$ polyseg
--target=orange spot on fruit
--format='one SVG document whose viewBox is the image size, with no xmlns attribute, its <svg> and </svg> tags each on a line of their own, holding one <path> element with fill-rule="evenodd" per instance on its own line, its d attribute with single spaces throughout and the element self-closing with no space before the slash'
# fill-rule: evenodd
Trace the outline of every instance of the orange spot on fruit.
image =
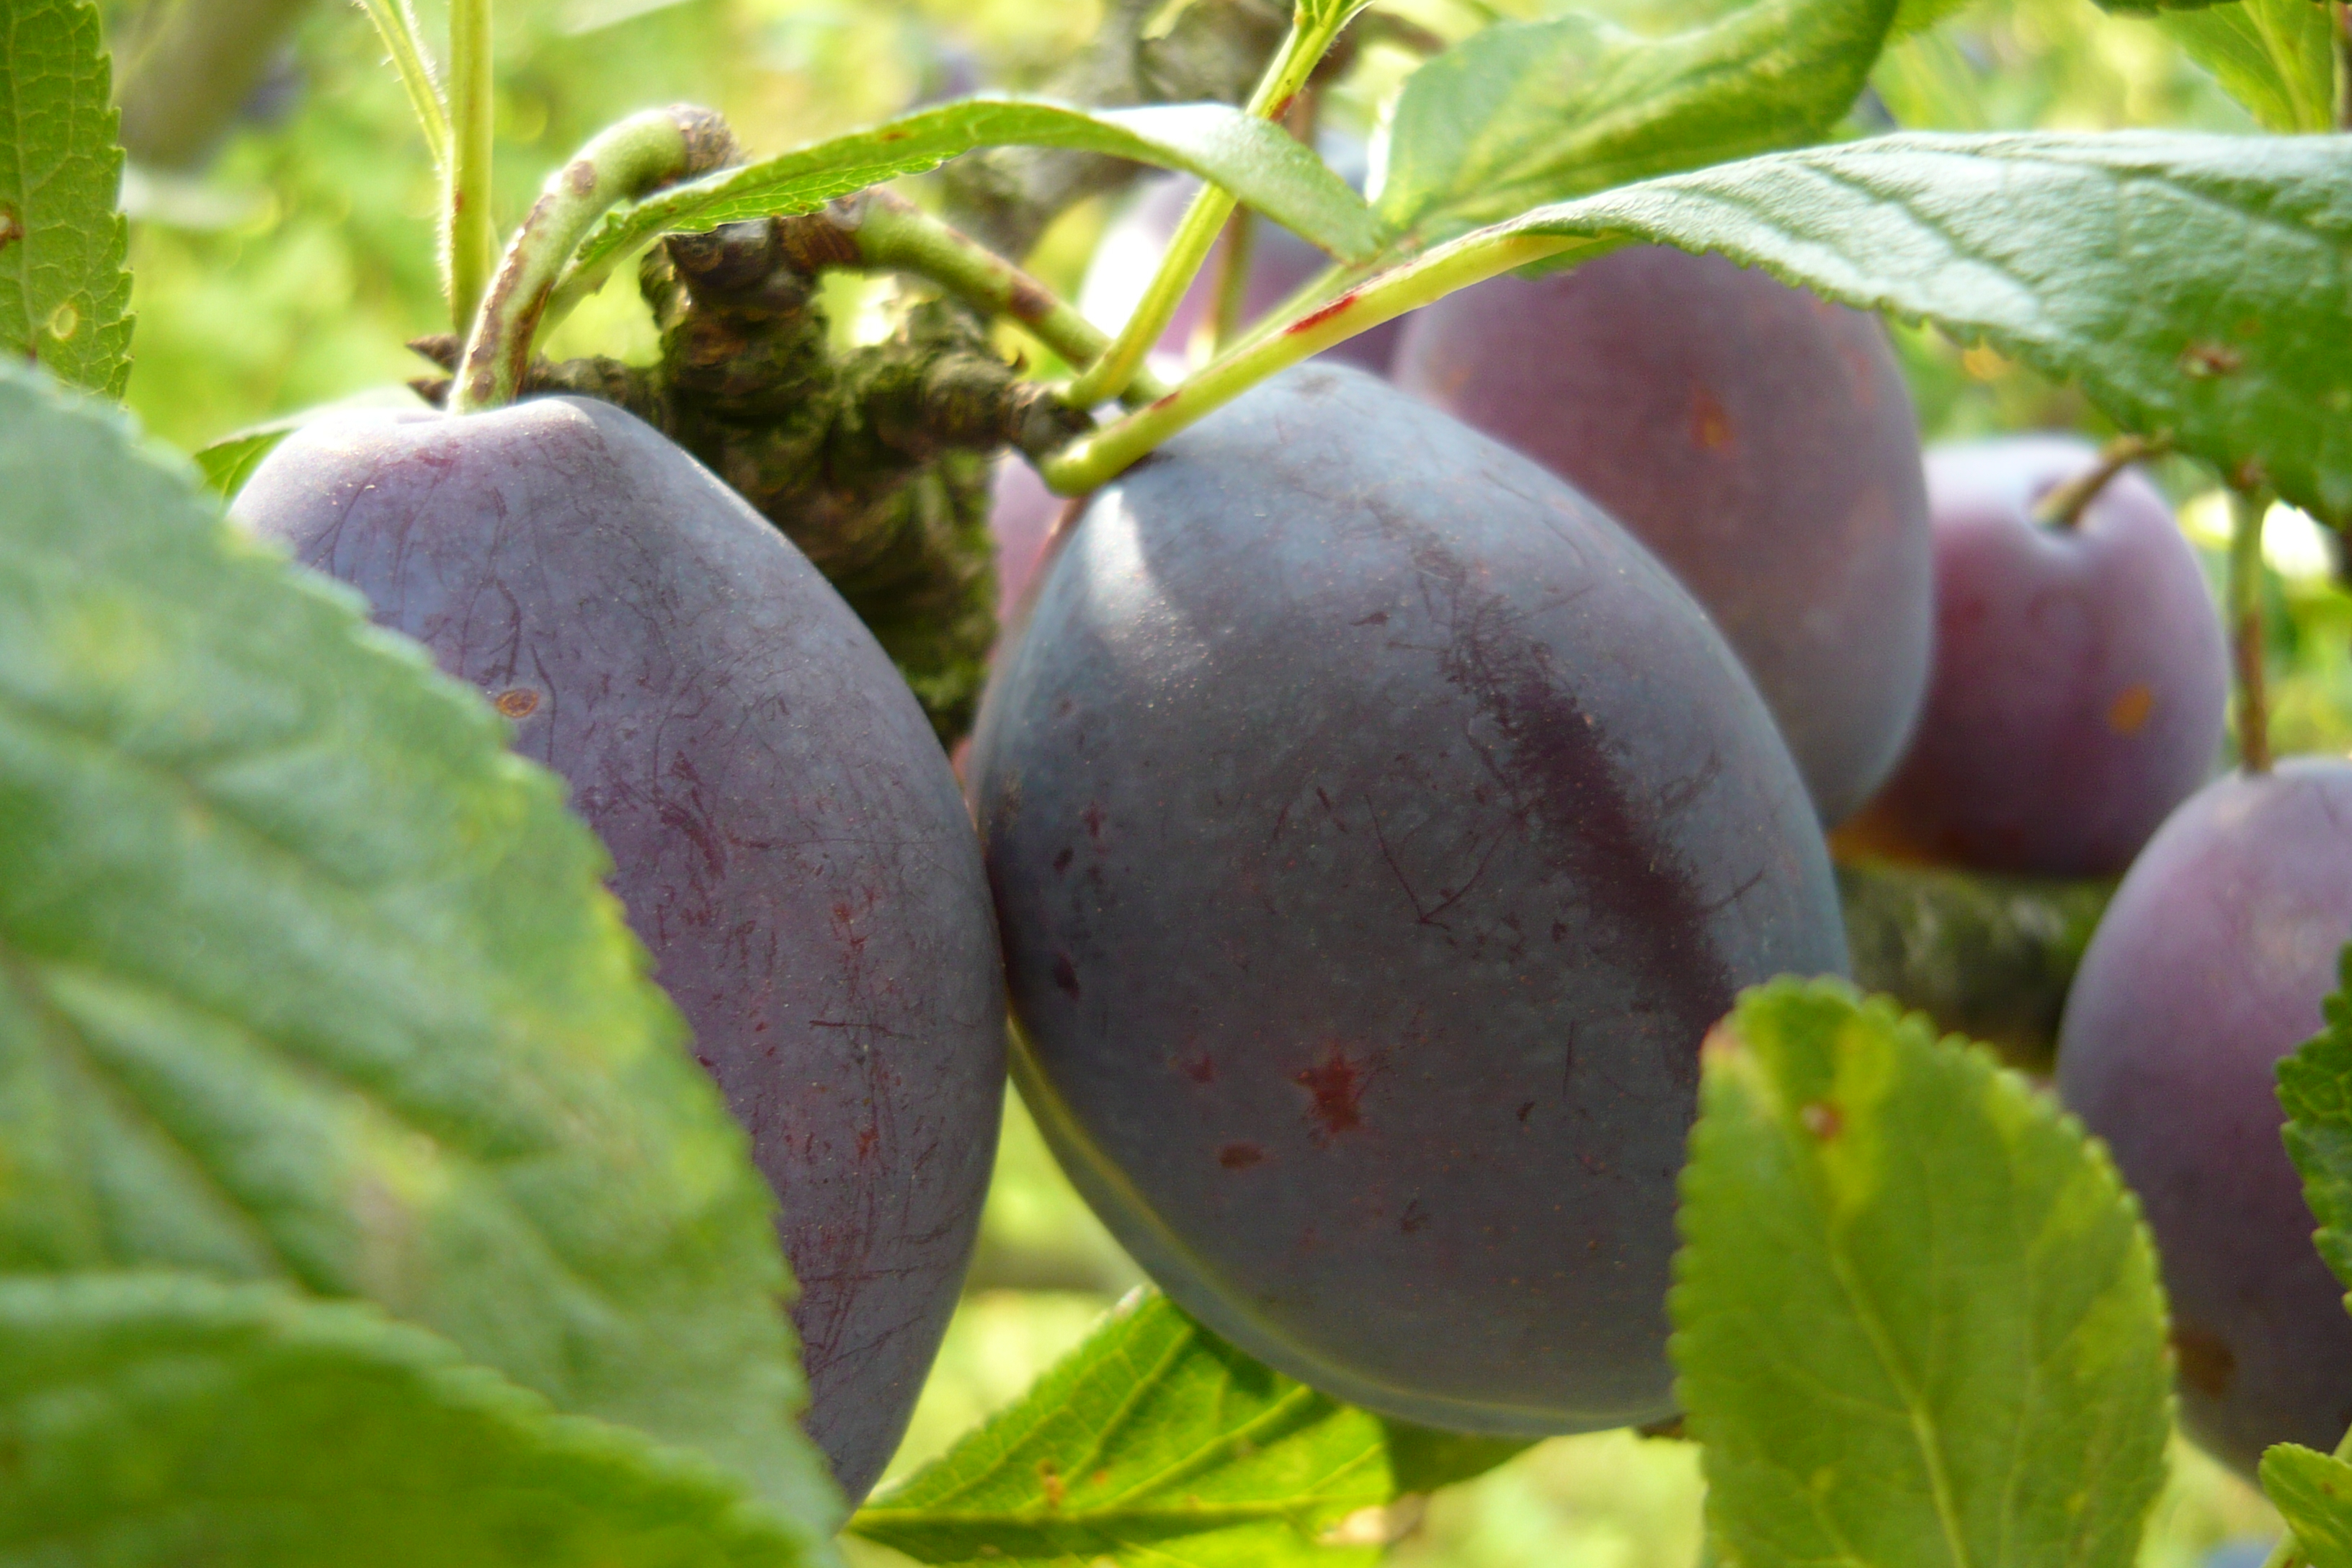
<svg viewBox="0 0 2352 1568">
<path fill-rule="evenodd" d="M 2153 710 L 2154 697 L 2151 689 L 2146 683 L 2137 683 L 2126 688 L 2115 698 L 2108 708 L 2105 721 L 2111 731 L 2119 736 L 2129 736 L 2139 731 L 2146 723 Z"/>
<path fill-rule="evenodd" d="M 511 720 L 520 720 L 534 712 L 541 701 L 540 694 L 527 688 L 513 688 L 501 692 L 494 699 L 494 705 L 500 713 Z"/>
<path fill-rule="evenodd" d="M 1694 388 L 1691 408 L 1691 437 L 1695 444 L 1705 451 L 1718 451 L 1729 446 L 1734 436 L 1731 422 L 1721 403 L 1708 388 L 1702 385 Z"/>
</svg>

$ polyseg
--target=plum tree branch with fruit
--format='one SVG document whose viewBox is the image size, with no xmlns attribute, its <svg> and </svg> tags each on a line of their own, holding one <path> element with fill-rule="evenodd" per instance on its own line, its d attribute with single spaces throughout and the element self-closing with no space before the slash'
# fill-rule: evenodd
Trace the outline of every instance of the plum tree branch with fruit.
<svg viewBox="0 0 2352 1568">
<path fill-rule="evenodd" d="M 104 51 L 90 0 L 28 0 L 0 39 L 9 98 L 0 416 L 0 1540 L 129 1542 L 110 1562 L 404 1560 L 825 1563 L 844 1528 L 928 1563 L 1364 1562 L 1409 1529 L 1420 1499 L 1547 1436 L 1632 1426 L 1698 1444 L 1714 1561 L 2126 1564 L 2163 1485 L 2171 1420 L 2262 1485 L 2314 1562 L 2352 1536 L 2352 764 L 2268 754 L 2260 543 L 2270 496 L 2352 522 L 2352 147 L 2334 135 L 1841 133 L 1889 37 L 1935 18 L 1887 0 L 1757 0 L 1657 37 L 1576 16 L 1486 26 L 1407 76 L 1362 191 L 1273 121 L 1346 51 L 1351 3 L 1112 5 L 1068 102 L 977 95 L 747 163 L 703 110 L 644 112 L 562 165 L 488 276 L 488 0 L 452 6 L 444 226 L 457 332 L 424 342 L 444 411 L 332 412 L 243 450 L 226 517 L 75 384 L 119 386 L 130 330 Z M 937 1351 L 972 1249 L 1009 1074 L 1070 1180 L 1152 1281 L 1006 1411 L 870 1500 Z M 2124 439 L 2019 435 L 1927 451 L 1883 313 L 1923 320 L 2079 386 Z M 1182 172 L 1130 316 L 1095 323 L 1019 267 L 1054 212 L 1124 177 L 1106 158 Z M 541 328 L 636 253 L 657 361 L 536 359 Z M 991 575 L 990 468 L 1011 447 L 1066 494 L 1003 627 Z M 2205 462 L 2238 496 L 2224 607 L 2140 458 Z M 816 303 L 833 268 L 926 280 L 883 341 L 845 346 Z M 955 225 L 879 187 L 945 165 Z M 1306 247 L 1258 322 L 1233 331 L 1287 235 Z M 2242 767 L 2214 778 L 2234 655 Z M 1034 374 L 990 335 L 1003 321 L 1064 363 Z M 420 45 L 394 43 L 419 106 L 439 101 Z M 1199 277 L 1220 231 L 1246 211 L 1222 279 Z"/>
</svg>

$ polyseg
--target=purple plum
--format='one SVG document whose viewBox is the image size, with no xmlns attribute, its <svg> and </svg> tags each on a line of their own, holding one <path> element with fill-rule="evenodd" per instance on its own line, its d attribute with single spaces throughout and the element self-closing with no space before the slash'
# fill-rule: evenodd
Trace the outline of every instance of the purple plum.
<svg viewBox="0 0 2352 1568">
<path fill-rule="evenodd" d="M 2210 776 L 2221 743 L 2229 672 L 2218 616 L 2204 574 L 2161 494 L 2136 469 L 2116 472 L 2069 527 L 2036 521 L 2035 504 L 2056 487 L 2096 468 L 2097 451 L 2073 437 L 2025 436 L 1940 447 L 1926 458 L 1936 550 L 1937 646 L 1927 703 L 1907 754 L 1883 792 L 1841 832 L 1841 843 L 1892 856 L 1994 870 L 2065 876 L 2117 876 L 2167 816 Z"/>
<path fill-rule="evenodd" d="M 1743 986 L 1781 973 L 1843 973 L 1845 938 L 1821 832 L 1794 765 L 1754 687 L 1702 610 L 1655 559 L 1580 494 L 1528 460 L 1355 369 L 1317 363 L 1276 376 L 1102 488 L 1048 563 L 1024 633 L 994 667 L 971 770 L 1006 952 L 1023 1094 L 1075 1182 L 1125 1247 L 1183 1307 L 1252 1354 L 1335 1395 L 1412 1422 L 1506 1435 L 1588 1430 L 1655 1419 L 1672 1408 L 1665 1309 L 1676 1180 L 1695 1110 L 1700 1041 Z"/>
<path fill-rule="evenodd" d="M 377 621 L 421 640 L 446 671 L 478 687 L 513 721 L 516 750 L 556 770 L 614 858 L 612 883 L 780 1198 L 779 1232 L 802 1290 L 796 1309 L 813 1394 L 808 1425 L 852 1500 L 863 1496 L 896 1446 L 957 1297 L 990 1168 L 1003 1090 L 1003 1016 L 999 950 L 974 837 L 947 763 L 913 697 L 861 623 L 783 535 L 681 449 L 626 413 L 603 402 L 552 397 L 484 415 L 342 416 L 306 426 L 263 462 L 235 503 L 240 521 L 369 596 Z"/>
<path fill-rule="evenodd" d="M 2352 1322 L 2338 1282 L 2313 1247 L 2314 1219 L 2280 1137 L 2284 1116 L 2274 1090 L 2275 1063 L 2322 1028 L 2322 1000 L 2336 987 L 2337 952 L 2352 936 L 2352 765 L 2336 759 L 2293 759 L 2265 775 L 2230 774 L 2210 784 L 2171 814 L 2132 866 L 2094 937 L 2072 990 L 2062 1030 L 2056 1085 L 2063 1100 L 2108 1146 L 2140 1202 L 2158 1247 L 2171 1305 L 2183 1425 L 2195 1439 L 2251 1477 L 2266 1446 L 2286 1440 L 2329 1451 L 2352 1424 Z"/>
<path fill-rule="evenodd" d="M 1391 372 L 1398 384 L 1539 461 L 1578 487 L 1658 554 L 1707 609 L 1749 669 L 1786 736 L 1824 822 L 1835 823 L 1866 801 L 1895 764 L 1925 695 L 1931 636 L 1931 554 L 1916 417 L 1880 323 L 1713 256 L 1631 247 L 1543 278 L 1500 277 L 1444 298 L 1410 317 Z"/>
</svg>

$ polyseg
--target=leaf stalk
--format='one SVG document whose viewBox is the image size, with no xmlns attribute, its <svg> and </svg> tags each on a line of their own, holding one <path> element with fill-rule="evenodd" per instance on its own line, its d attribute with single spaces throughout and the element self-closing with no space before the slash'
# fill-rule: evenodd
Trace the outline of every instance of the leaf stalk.
<svg viewBox="0 0 2352 1568">
<path fill-rule="evenodd" d="M 1106 351 L 1070 386 L 1065 397 L 1072 407 L 1087 408 L 1118 396 L 1126 391 L 1167 326 L 1236 205 L 1235 197 L 1217 184 L 1205 184 L 1186 212 L 1139 303 Z M 1259 120 L 1278 120 L 1286 113 L 1348 21 L 1351 6 L 1318 6 L 1301 0 L 1282 46 L 1246 104 L 1244 111 Z"/>
<path fill-rule="evenodd" d="M 2268 738 L 2264 661 L 2265 644 L 2262 600 L 2262 534 L 2269 498 L 2261 492 L 2233 489 L 2231 492 L 2232 521 L 2227 585 L 2237 701 L 2236 729 L 2242 769 L 2251 775 L 2269 773 L 2273 760 Z"/>
<path fill-rule="evenodd" d="M 405 89 L 437 175 L 446 184 L 449 178 L 453 127 L 434 66 L 419 37 L 415 18 L 407 0 L 358 0 L 373 24 Z"/>
<path fill-rule="evenodd" d="M 491 209 L 494 107 L 491 36 L 491 0 L 451 0 L 449 64 L 452 123 L 445 168 L 445 216 L 444 256 L 454 330 L 466 332 L 489 284 L 497 255 Z"/>
<path fill-rule="evenodd" d="M 1433 250 L 1413 261 L 1376 276 L 1281 326 L 1254 336 L 1202 369 L 1170 394 L 1066 447 L 1040 466 L 1040 472 L 1053 490 L 1068 496 L 1097 489 L 1163 442 L 1276 373 L 1335 344 L 1464 287 L 1562 252 L 1609 243 L 1580 237 L 1512 231 L 1482 233 Z"/>
<path fill-rule="evenodd" d="M 488 293 L 476 314 L 450 395 L 450 411 L 462 414 L 511 404 L 521 385 L 537 328 L 561 269 L 592 224 L 614 204 L 641 196 L 662 184 L 715 168 L 733 154 L 733 140 L 717 113 L 689 105 L 635 114 L 601 132 L 549 178 L 537 203 L 508 247 Z"/>
<path fill-rule="evenodd" d="M 877 189 L 830 205 L 822 219 L 845 233 L 866 267 L 905 272 L 934 283 L 957 299 L 986 313 L 1015 321 L 1070 364 L 1084 365 L 1100 357 L 1111 342 L 1106 334 L 1039 280 L 942 220 L 894 194 Z M 1149 402 L 1165 395 L 1167 387 L 1147 371 L 1139 371 L 1126 392 L 1132 401 Z"/>
</svg>

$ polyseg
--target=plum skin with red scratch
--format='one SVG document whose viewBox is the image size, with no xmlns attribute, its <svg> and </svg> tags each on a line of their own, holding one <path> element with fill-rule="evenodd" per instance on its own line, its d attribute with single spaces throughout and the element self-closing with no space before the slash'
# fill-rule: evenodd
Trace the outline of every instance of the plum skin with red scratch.
<svg viewBox="0 0 2352 1568">
<path fill-rule="evenodd" d="M 1335 1395 L 1402 1418 L 1462 1429 L 1530 1434 L 1613 1427 L 1669 1413 L 1665 1305 L 1676 1179 L 1695 1109 L 1699 1043 L 1741 987 L 1780 973 L 1843 973 L 1844 937 L 1819 826 L 1801 777 L 1754 688 L 1701 609 L 1653 557 L 1572 489 L 1535 464 L 1356 370 L 1309 364 L 1279 376 L 1175 439 L 1099 492 L 1050 563 L 1024 632 L 998 659 L 970 773 L 1021 1032 L 1014 1071 L 1066 1170 L 1126 1246 L 1182 1306 L 1245 1351 Z"/>
</svg>

